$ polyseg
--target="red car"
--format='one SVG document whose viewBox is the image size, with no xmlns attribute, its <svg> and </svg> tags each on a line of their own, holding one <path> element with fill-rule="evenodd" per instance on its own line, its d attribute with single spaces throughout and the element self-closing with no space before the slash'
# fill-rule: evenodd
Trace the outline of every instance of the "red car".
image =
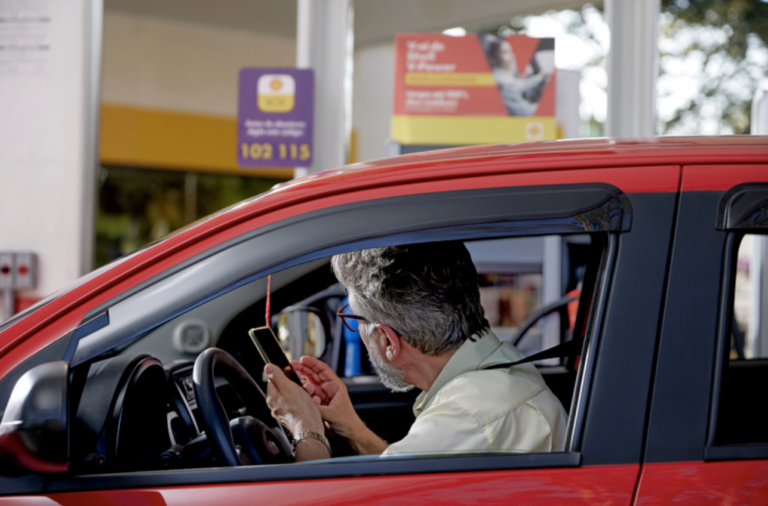
<svg viewBox="0 0 768 506">
<path fill-rule="evenodd" d="M 95 272 L 0 326 L 0 504 L 385 504 L 664 504 L 672 502 L 766 504 L 768 489 L 768 330 L 739 328 L 739 247 L 744 241 L 759 242 L 768 231 L 768 139 L 764 137 L 694 137 L 639 140 L 583 140 L 455 149 L 358 164 L 292 181 L 210 217 Z M 544 236 L 578 246 L 578 306 L 572 330 L 539 369 L 569 413 L 565 451 L 552 453 L 478 452 L 377 457 L 353 455 L 308 463 L 293 463 L 284 435 L 264 404 L 260 357 L 248 338 L 248 329 L 269 323 L 287 333 L 304 326 L 304 348 L 288 347 L 293 354 L 314 353 L 342 373 L 350 354 L 332 312 L 343 298 L 327 265 L 331 254 L 389 244 L 452 240 L 514 247 L 526 238 Z M 409 394 L 389 394 L 371 375 L 345 379 L 358 412 L 368 425 L 390 442 L 403 436 L 412 420 Z"/>
</svg>

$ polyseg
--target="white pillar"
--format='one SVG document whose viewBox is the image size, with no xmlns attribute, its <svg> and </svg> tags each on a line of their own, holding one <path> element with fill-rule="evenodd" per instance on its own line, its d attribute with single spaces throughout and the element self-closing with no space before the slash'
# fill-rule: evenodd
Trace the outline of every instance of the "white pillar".
<svg viewBox="0 0 768 506">
<path fill-rule="evenodd" d="M 103 0 L 16 0 L 12 2 L 0 0 L 0 43 L 8 48 L 0 56 L 0 189 L 0 250 L 23 250 L 39 254 L 38 289 L 21 295 L 31 298 L 42 297 L 70 283 L 92 268 L 97 157 L 99 93 Z"/>
<path fill-rule="evenodd" d="M 387 157 L 387 141 L 389 137 L 393 107 L 395 58 L 395 50 L 394 43 L 387 43 L 366 46 L 355 51 L 353 113 L 353 126 L 356 132 L 358 161 L 367 161 Z"/>
<path fill-rule="evenodd" d="M 753 239 L 753 248 L 750 269 L 751 295 L 751 306 L 752 310 L 746 338 L 746 348 L 753 353 L 749 358 L 768 357 L 768 309 L 763 301 L 768 293 L 768 237 L 756 234 Z M 752 104 L 750 131 L 752 135 L 768 135 L 768 88 L 760 88 L 755 93 Z"/>
<path fill-rule="evenodd" d="M 581 120 L 579 108 L 580 104 L 580 94 L 581 72 L 572 70 L 564 70 L 558 69 L 556 79 L 557 79 L 556 98 L 556 115 L 558 124 L 561 129 L 562 138 L 577 138 L 582 136 L 580 131 L 581 125 Z"/>
<path fill-rule="evenodd" d="M 660 0 L 606 0 L 605 5 L 606 18 L 611 32 L 611 44 L 607 62 L 608 83 L 607 87 L 608 101 L 606 125 L 606 134 L 612 136 L 651 136 L 656 134 L 656 85 L 658 74 L 658 29 L 660 10 Z"/>
<path fill-rule="evenodd" d="M 753 135 L 768 135 L 768 87 L 762 87 L 757 90 L 753 98 L 751 116 L 750 133 Z"/>
<path fill-rule="evenodd" d="M 315 106 L 313 156 L 313 165 L 305 169 L 296 169 L 296 176 L 329 169 L 345 164 L 351 124 L 352 77 L 353 65 L 353 9 L 352 0 L 298 0 L 297 31 L 297 68 L 313 68 L 315 75 Z"/>
<path fill-rule="evenodd" d="M 545 236 L 543 245 L 541 301 L 541 306 L 543 307 L 560 299 L 563 295 L 563 281 L 562 277 L 563 265 L 562 253 L 563 249 L 562 236 Z M 556 313 L 543 318 L 540 325 L 542 329 L 542 349 L 548 349 L 560 343 L 560 320 Z M 558 363 L 558 359 L 550 359 L 544 364 L 553 365 Z"/>
</svg>

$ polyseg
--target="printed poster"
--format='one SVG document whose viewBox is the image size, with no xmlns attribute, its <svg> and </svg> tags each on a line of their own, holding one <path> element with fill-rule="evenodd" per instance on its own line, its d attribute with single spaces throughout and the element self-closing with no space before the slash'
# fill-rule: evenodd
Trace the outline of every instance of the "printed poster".
<svg viewBox="0 0 768 506">
<path fill-rule="evenodd" d="M 554 66 L 554 39 L 512 35 L 504 38 L 488 34 L 457 37 L 440 34 L 399 34 L 396 38 L 396 59 L 394 111 L 391 136 L 394 141 L 411 145 L 464 145 L 557 139 L 555 112 L 556 70 Z"/>
</svg>

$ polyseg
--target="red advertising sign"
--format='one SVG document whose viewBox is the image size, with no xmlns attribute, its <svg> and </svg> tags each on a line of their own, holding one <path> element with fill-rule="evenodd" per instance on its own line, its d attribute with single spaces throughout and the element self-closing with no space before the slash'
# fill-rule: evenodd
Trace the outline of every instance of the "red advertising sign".
<svg viewBox="0 0 768 506">
<path fill-rule="evenodd" d="M 459 37 L 437 34 L 401 34 L 396 37 L 396 77 L 392 139 L 403 144 L 474 144 L 546 139 L 556 139 L 555 100 L 554 39 L 539 39 L 516 35 L 501 38 L 493 35 L 470 35 Z"/>
</svg>

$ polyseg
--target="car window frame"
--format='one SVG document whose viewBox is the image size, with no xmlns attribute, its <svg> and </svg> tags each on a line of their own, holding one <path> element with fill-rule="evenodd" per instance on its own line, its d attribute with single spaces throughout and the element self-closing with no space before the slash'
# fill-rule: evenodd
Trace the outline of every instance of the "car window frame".
<svg viewBox="0 0 768 506">
<path fill-rule="evenodd" d="M 411 475 L 437 473 L 579 468 L 582 464 L 581 436 L 589 398 L 590 386 L 593 376 L 597 349 L 602 331 L 602 323 L 618 247 L 619 233 L 596 233 L 603 238 L 595 247 L 602 250 L 586 323 L 584 350 L 574 393 L 574 413 L 568 419 L 567 451 L 542 453 L 484 452 L 458 454 L 398 455 L 376 458 L 366 456 L 279 465 L 246 466 L 229 468 L 187 469 L 168 471 L 147 471 L 66 477 L 51 476 L 46 483 L 46 491 L 51 493 L 122 488 L 182 486 L 192 482 L 198 485 L 236 483 L 249 483 L 355 477 Z"/>
<path fill-rule="evenodd" d="M 369 212 L 368 219 L 373 219 L 385 209 L 390 213 L 401 212 L 400 221 L 387 217 L 396 223 L 389 230 L 375 229 L 374 233 L 339 231 L 347 236 L 331 240 L 317 250 L 310 247 L 287 260 L 276 257 L 251 267 L 250 273 L 234 274 L 220 286 L 187 301 L 180 309 L 160 317 L 149 326 L 137 324 L 135 317 L 127 324 L 136 327 L 132 335 L 121 337 L 107 346 L 94 346 L 92 350 L 81 353 L 79 349 L 90 344 L 96 337 L 91 333 L 79 335 L 72 358 L 73 367 L 170 320 L 185 312 L 227 292 L 263 277 L 295 265 L 346 251 L 368 247 L 421 242 L 428 236 L 430 240 L 463 240 L 483 238 L 562 234 L 580 234 L 601 231 L 628 231 L 631 223 L 631 210 L 626 196 L 616 187 L 603 183 L 582 183 L 565 185 L 548 185 L 452 191 L 421 195 L 430 199 L 430 214 L 417 226 L 413 224 L 413 209 L 423 205 L 418 196 L 393 197 L 337 206 L 286 220 L 252 231 L 211 249 L 146 281 L 93 309 L 84 317 L 85 322 L 106 311 L 112 324 L 117 321 L 115 311 L 134 296 L 144 297 L 153 290 L 164 291 L 163 300 L 169 297 L 167 285 L 191 268 L 204 272 L 208 268 L 230 264 L 231 259 L 224 262 L 215 256 L 230 256 L 248 265 L 245 258 L 253 257 L 253 250 L 259 241 L 275 242 L 292 240 L 291 226 L 306 234 L 312 232 L 312 225 L 335 217 L 343 220 L 345 214 L 359 216 L 364 210 Z M 463 216 L 454 207 L 471 200 L 478 209 L 474 215 Z M 510 207 L 501 212 L 492 206 L 502 204 Z M 453 219 L 444 218 L 443 213 L 457 213 Z M 178 290 L 185 295 L 189 290 Z M 112 331 L 108 328 L 102 334 Z"/>
<path fill-rule="evenodd" d="M 249 468 L 165 471 L 161 472 L 133 473 L 129 476 L 120 475 L 65 477 L 50 477 L 46 488 L 49 492 L 124 487 L 187 484 L 192 480 L 196 483 L 215 483 L 304 479 L 345 476 L 349 465 L 351 476 L 394 474 L 413 474 L 478 470 L 504 470 L 571 467 L 581 466 L 580 439 L 590 386 L 595 359 L 595 352 L 601 332 L 601 322 L 612 277 L 619 233 L 630 229 L 631 208 L 623 193 L 612 185 L 597 184 L 547 185 L 536 187 L 497 188 L 492 191 L 509 190 L 513 193 L 532 189 L 537 190 L 569 192 L 598 187 L 607 192 L 616 219 L 598 222 L 593 230 L 585 230 L 583 220 L 578 228 L 573 228 L 573 216 L 558 216 L 553 219 L 537 216 L 514 219 L 460 223 L 400 231 L 383 236 L 365 237 L 352 242 L 344 242 L 333 248 L 323 248 L 308 254 L 298 256 L 247 276 L 235 284 L 226 287 L 226 291 L 292 265 L 333 254 L 341 250 L 350 250 L 382 245 L 424 241 L 425 237 L 431 240 L 463 239 L 563 234 L 603 234 L 607 237 L 604 269 L 599 274 L 599 282 L 593 293 L 592 312 L 585 342 L 584 374 L 576 380 L 580 390 L 573 397 L 583 401 L 576 409 L 581 414 L 571 419 L 582 421 L 577 430 L 580 437 L 571 438 L 569 452 L 531 454 L 469 455 L 460 457 L 388 458 L 366 463 L 335 463 L 331 460 L 313 465 L 263 466 Z M 159 282 L 154 279 L 90 312 L 76 332 L 69 349 L 76 347 L 79 340 L 109 325 L 110 309 L 122 300 Z M 213 249 L 203 258 L 198 257 L 167 272 L 170 276 L 201 260 L 259 235 L 259 230 Z M 200 299 L 199 305 L 223 292 L 219 290 Z M 607 231 L 600 228 L 609 223 Z M 192 308 L 186 305 L 183 313 Z M 578 211 L 590 212 L 595 208 Z M 81 363 L 87 363 L 91 357 Z"/>
<path fill-rule="evenodd" d="M 740 221 L 734 221 L 723 227 L 728 231 L 724 248 L 721 290 L 716 341 L 717 345 L 714 366 L 707 436 L 704 452 L 704 461 L 709 462 L 737 460 L 745 460 L 768 459 L 768 443 L 740 444 L 718 444 L 717 439 L 718 419 L 721 395 L 724 385 L 726 371 L 730 360 L 731 338 L 731 329 L 734 319 L 734 304 L 738 250 L 744 236 L 749 233 L 768 237 L 768 225 L 756 226 L 752 223 L 745 227 L 744 219 Z M 757 191 L 768 193 L 768 185 L 750 185 Z M 736 193 L 732 190 L 723 197 L 723 201 L 728 201 L 729 194 Z M 761 207 L 768 212 L 768 202 Z"/>
</svg>

